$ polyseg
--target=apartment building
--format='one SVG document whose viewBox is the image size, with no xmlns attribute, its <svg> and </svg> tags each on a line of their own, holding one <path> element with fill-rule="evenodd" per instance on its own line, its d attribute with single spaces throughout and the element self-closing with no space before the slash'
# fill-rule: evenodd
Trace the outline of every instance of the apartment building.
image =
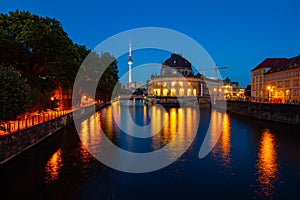
<svg viewBox="0 0 300 200">
<path fill-rule="evenodd" d="M 300 55 L 290 58 L 268 58 L 266 59 L 252 70 L 251 71 L 251 96 L 253 97 L 254 101 L 261 102 L 286 103 L 300 103 L 300 84 L 299 86 L 300 78 Z"/>
</svg>

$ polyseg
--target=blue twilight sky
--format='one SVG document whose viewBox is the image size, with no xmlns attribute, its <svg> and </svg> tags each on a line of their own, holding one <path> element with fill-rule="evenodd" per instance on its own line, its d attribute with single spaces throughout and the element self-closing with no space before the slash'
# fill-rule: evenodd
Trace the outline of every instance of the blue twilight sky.
<svg viewBox="0 0 300 200">
<path fill-rule="evenodd" d="M 83 1 L 51 0 L 0 0 L 0 13 L 6 13 L 17 9 L 29 11 L 34 14 L 55 18 L 61 22 L 63 27 L 71 39 L 76 43 L 84 45 L 91 49 L 107 38 L 125 30 L 141 27 L 162 27 L 172 29 L 183 33 L 193 38 L 203 46 L 218 66 L 230 66 L 227 70 L 220 71 L 223 77 L 229 76 L 232 80 L 239 81 L 243 87 L 250 83 L 250 70 L 267 57 L 292 57 L 300 54 L 300 0 L 271 1 L 267 0 L 236 1 L 230 0 L 223 1 L 219 0 L 209 0 L 205 1 L 197 0 L 155 0 L 147 1 L 129 0 L 125 1 L 119 0 L 87 0 Z M 162 62 L 170 55 L 165 52 L 160 53 L 156 52 L 150 52 L 151 56 L 145 52 L 133 54 L 135 66 L 147 62 Z M 125 56 L 118 59 L 121 74 L 127 70 L 127 60 Z M 140 82 L 142 78 L 133 76 L 133 80 Z"/>
</svg>

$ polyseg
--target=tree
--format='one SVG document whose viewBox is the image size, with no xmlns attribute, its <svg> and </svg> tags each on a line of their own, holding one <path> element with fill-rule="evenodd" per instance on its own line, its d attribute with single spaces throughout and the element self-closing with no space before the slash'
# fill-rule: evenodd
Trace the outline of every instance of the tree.
<svg viewBox="0 0 300 200">
<path fill-rule="evenodd" d="M 31 91 L 30 87 L 25 79 L 21 75 L 18 71 L 10 67 L 6 67 L 0 66 L 0 119 L 0 123 L 9 120 L 14 120 L 19 115 L 27 111 L 27 110 L 31 105 L 32 101 L 31 96 Z"/>
<path fill-rule="evenodd" d="M 99 56 L 96 52 L 92 52 L 88 50 L 83 46 L 75 44 L 71 41 L 59 22 L 55 19 L 37 16 L 27 12 L 17 10 L 17 11 L 6 14 L 0 14 L 0 65 L 7 67 L 12 67 L 18 70 L 22 76 L 26 78 L 31 88 L 31 94 L 35 100 L 33 110 L 39 110 L 53 107 L 50 100 L 53 90 L 60 86 L 65 90 L 72 89 L 74 81 L 81 63 L 85 60 L 84 65 L 89 66 L 84 69 L 87 70 L 86 77 L 80 77 L 83 85 L 87 86 L 85 91 L 90 94 L 93 92 L 88 87 L 89 83 L 93 83 L 103 71 L 103 74 L 96 90 L 96 98 L 104 101 L 108 101 L 115 84 L 118 82 L 118 72 L 116 60 L 108 53 L 104 53 Z"/>
<path fill-rule="evenodd" d="M 133 93 L 133 95 L 143 95 L 144 93 L 144 89 L 140 88 L 139 88 L 135 89 L 135 91 Z"/>
<path fill-rule="evenodd" d="M 27 78 L 29 84 L 32 88 L 34 92 L 33 95 L 36 95 L 36 99 L 41 101 L 36 101 L 35 106 L 40 108 L 47 107 L 52 91 L 60 85 L 65 89 L 67 88 L 71 88 L 75 79 L 79 66 L 86 54 L 86 50 L 84 46 L 75 45 L 69 38 L 67 34 L 63 29 L 60 23 L 55 19 L 34 15 L 29 12 L 21 12 L 19 10 L 6 14 L 0 14 L 0 64 L 3 66 L 11 66 L 20 71 L 23 77 Z"/>
<path fill-rule="evenodd" d="M 101 100 L 105 102 L 109 101 L 111 97 L 113 91 L 115 87 L 119 87 L 118 82 L 118 69 L 116 59 L 108 53 L 102 53 L 100 56 L 96 51 L 91 51 L 86 58 L 82 64 L 79 74 L 77 76 L 77 81 L 75 86 L 76 90 L 80 93 L 78 96 L 87 95 L 97 100 Z"/>
<path fill-rule="evenodd" d="M 100 70 L 104 70 L 104 71 L 98 84 L 98 86 L 96 92 L 96 98 L 102 100 L 106 102 L 110 100 L 114 89 L 117 85 L 119 77 L 118 76 L 118 71 L 117 62 L 115 58 L 108 53 L 102 53 L 99 59 L 100 66 Z"/>
</svg>

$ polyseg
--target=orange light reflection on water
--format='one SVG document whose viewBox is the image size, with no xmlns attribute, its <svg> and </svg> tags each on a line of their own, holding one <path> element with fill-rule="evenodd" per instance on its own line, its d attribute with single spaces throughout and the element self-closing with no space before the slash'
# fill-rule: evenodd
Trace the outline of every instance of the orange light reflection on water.
<svg viewBox="0 0 300 200">
<path fill-rule="evenodd" d="M 172 150 L 170 155 L 170 159 L 178 154 L 178 152 L 182 152 L 183 148 L 189 143 L 190 143 L 193 138 L 193 131 L 195 131 L 198 123 L 192 123 L 198 121 L 197 111 L 192 108 L 171 108 L 165 112 L 163 112 L 158 108 L 152 108 L 151 117 L 153 124 L 157 124 L 157 126 L 162 126 L 163 121 L 165 121 L 165 124 L 160 132 L 153 136 L 152 140 L 153 148 L 156 150 L 166 145 L 172 141 L 176 145 L 172 146 Z"/>
<path fill-rule="evenodd" d="M 62 166 L 62 149 L 60 148 L 54 153 L 48 161 L 45 168 L 46 176 L 45 180 L 48 184 L 48 182 L 57 180 L 59 177 L 59 171 Z"/>
<path fill-rule="evenodd" d="M 170 126 L 169 133 L 167 132 L 163 132 L 164 135 L 166 135 L 170 134 L 170 140 L 174 138 L 177 133 L 178 124 L 179 122 L 177 116 L 177 109 L 175 108 L 171 108 L 170 111 Z"/>
<path fill-rule="evenodd" d="M 230 119 L 228 114 L 226 112 L 223 117 L 223 127 L 221 137 L 221 146 L 222 152 L 223 164 L 227 166 L 230 164 L 231 157 L 230 156 L 231 140 L 230 123 Z"/>
<path fill-rule="evenodd" d="M 110 106 L 106 108 L 106 123 L 105 121 L 106 127 L 105 132 L 108 138 L 112 141 L 113 139 L 113 115 L 112 106 Z M 120 105 L 117 106 L 120 107 Z M 120 109 L 119 107 L 118 109 Z"/>
<path fill-rule="evenodd" d="M 228 168 L 231 166 L 231 135 L 230 118 L 228 114 L 226 113 L 222 113 L 218 112 L 214 109 L 211 114 L 211 142 L 210 142 L 213 147 L 212 152 L 212 156 L 216 159 L 224 166 Z"/>
<path fill-rule="evenodd" d="M 151 130 L 155 135 L 153 136 L 152 145 L 155 150 L 159 149 L 161 147 L 161 143 L 162 141 L 165 145 L 168 141 L 168 137 L 165 135 L 160 134 L 160 132 L 157 133 L 157 127 L 161 127 L 162 125 L 162 119 L 161 121 L 162 116 L 160 115 L 165 114 L 168 120 L 168 117 L 167 112 L 161 112 L 161 108 L 154 106 L 151 108 L 151 112 L 150 115 L 152 123 L 157 126 L 151 126 L 152 130 Z M 167 128 L 164 125 L 163 129 Z M 143 114 L 146 115 L 146 113 Z"/>
<path fill-rule="evenodd" d="M 82 145 L 79 150 L 80 155 L 82 162 L 86 162 L 89 158 L 90 160 L 90 154 L 89 154 L 87 149 L 86 148 L 92 149 L 97 148 L 97 147 L 101 141 L 101 136 L 99 127 L 101 126 L 100 119 L 100 113 L 96 113 L 96 114 L 91 116 L 87 119 L 82 122 L 81 125 L 80 133 L 80 137 L 82 144 Z"/>
<path fill-rule="evenodd" d="M 214 146 L 218 141 L 218 136 L 217 134 L 219 130 L 218 128 L 220 125 L 219 126 L 220 121 L 218 119 L 217 111 L 213 110 L 211 114 L 211 123 L 210 121 L 211 129 L 211 139 L 210 144 L 213 148 Z M 214 155 L 217 151 L 216 150 L 216 146 L 213 150 L 212 148 L 212 152 Z"/>
<path fill-rule="evenodd" d="M 278 178 L 278 167 L 277 158 L 276 145 L 275 138 L 273 134 L 271 134 L 269 130 L 264 130 L 262 134 L 258 155 L 257 165 L 257 170 L 258 178 L 257 180 L 260 186 L 261 191 L 260 194 L 262 194 L 267 197 L 273 194 L 275 183 Z"/>
</svg>

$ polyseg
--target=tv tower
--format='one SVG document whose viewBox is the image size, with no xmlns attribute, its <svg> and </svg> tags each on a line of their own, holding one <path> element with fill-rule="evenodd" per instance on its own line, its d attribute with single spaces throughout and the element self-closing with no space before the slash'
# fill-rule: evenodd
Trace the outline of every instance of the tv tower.
<svg viewBox="0 0 300 200">
<path fill-rule="evenodd" d="M 128 82 L 129 84 L 132 83 L 132 66 L 133 64 L 131 50 L 132 50 L 131 47 L 131 39 L 129 42 L 129 54 L 128 63 L 129 69 Z"/>
</svg>

